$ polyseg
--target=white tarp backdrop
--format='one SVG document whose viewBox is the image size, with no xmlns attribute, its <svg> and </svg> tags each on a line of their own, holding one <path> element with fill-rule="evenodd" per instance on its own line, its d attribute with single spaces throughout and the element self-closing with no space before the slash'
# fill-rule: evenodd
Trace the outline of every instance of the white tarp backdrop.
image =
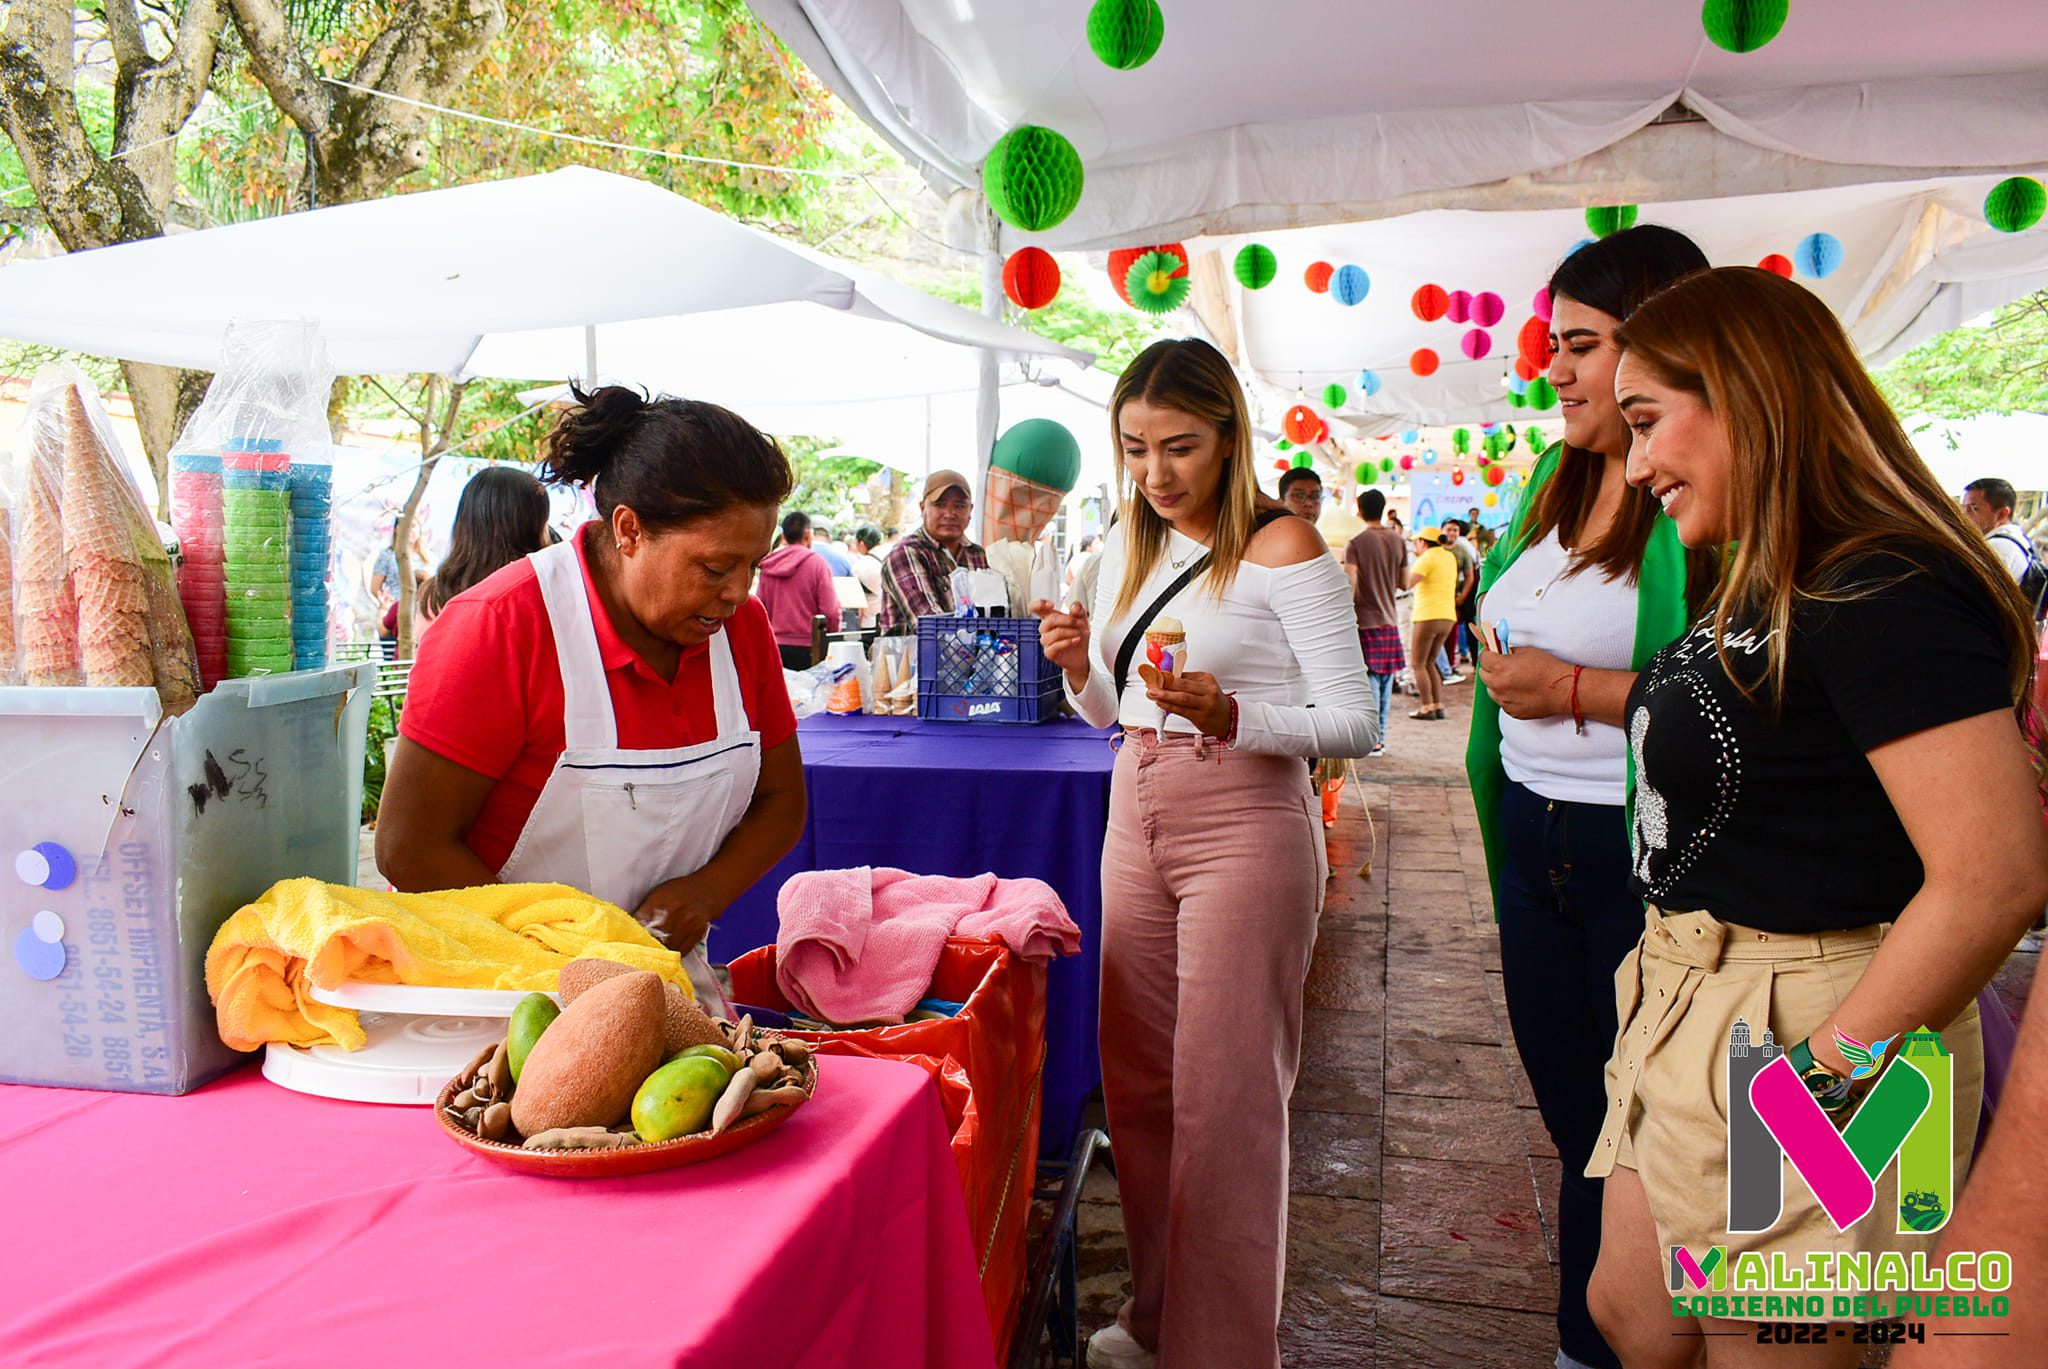
<svg viewBox="0 0 2048 1369">
<path fill-rule="evenodd" d="M 1250 8 L 1238 0 L 1169 0 L 1162 48 L 1137 71 L 1114 71 L 1095 58 L 1084 37 L 1091 0 L 750 0 L 755 11 L 830 87 L 917 163 L 941 194 L 978 186 L 978 167 L 995 140 L 1018 122 L 1050 126 L 1073 142 L 1086 168 L 1086 190 L 1072 218 L 1036 239 L 1046 246 L 1099 248 L 1365 219 L 1431 207 L 1520 208 L 1679 200 L 1952 173 L 2035 169 L 2048 161 L 2048 30 L 2039 0 L 1981 0 L 1933 7 L 1920 0 L 1798 0 L 1776 40 L 1749 54 L 1727 53 L 1706 40 L 1697 3 L 1584 0 L 1563 12 L 1461 0 L 1415 5 L 1307 0 Z"/>
</svg>

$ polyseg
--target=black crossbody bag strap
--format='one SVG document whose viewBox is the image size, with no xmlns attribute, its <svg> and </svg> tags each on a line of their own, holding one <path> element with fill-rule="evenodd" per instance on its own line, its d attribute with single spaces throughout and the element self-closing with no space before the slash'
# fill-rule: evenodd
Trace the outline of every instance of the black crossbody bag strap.
<svg viewBox="0 0 2048 1369">
<path fill-rule="evenodd" d="M 1127 686 L 1128 675 L 1133 658 L 1146 630 L 1164 607 L 1207 568 L 1213 554 L 1206 553 L 1179 575 L 1139 616 L 1120 647 L 1115 665 L 1116 697 L 1120 700 Z M 1253 529 L 1255 533 L 1279 518 L 1292 516 L 1282 509 L 1268 509 L 1255 514 Z"/>
<path fill-rule="evenodd" d="M 1122 699 L 1133 658 L 1146 630 L 1165 606 L 1207 568 L 1211 554 L 1205 553 L 1181 573 L 1138 617 L 1120 647 L 1115 664 L 1116 698 Z"/>
</svg>

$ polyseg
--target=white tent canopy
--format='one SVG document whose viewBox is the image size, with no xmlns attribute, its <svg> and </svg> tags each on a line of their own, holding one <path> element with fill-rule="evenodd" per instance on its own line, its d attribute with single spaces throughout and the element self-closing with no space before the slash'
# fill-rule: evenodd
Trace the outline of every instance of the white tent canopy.
<svg viewBox="0 0 2048 1369">
<path fill-rule="evenodd" d="M 612 329 L 638 320 L 770 306 L 824 306 L 784 317 L 787 338 L 830 316 L 878 322 L 1005 357 L 1048 356 L 1086 365 L 1090 357 L 725 218 L 655 186 L 583 167 L 551 173 L 329 208 L 12 265 L 0 271 L 0 336 L 139 361 L 210 369 L 217 364 L 223 333 L 231 319 L 297 317 L 317 320 L 333 361 L 341 373 L 435 372 L 560 379 L 589 372 L 592 351 L 602 361 Z M 773 349 L 740 359 L 728 345 L 728 358 L 764 367 L 782 364 Z"/>
<path fill-rule="evenodd" d="M 1588 232 L 1578 210 L 1494 212 L 1448 210 L 1260 236 L 1279 258 L 1279 278 L 1258 292 L 1227 285 L 1241 329 L 1241 355 L 1275 400 L 1292 404 L 1298 391 L 1320 410 L 1322 387 L 1334 380 L 1351 392 L 1340 416 L 1370 435 L 1423 423 L 1538 418 L 1539 412 L 1510 406 L 1504 381 L 1517 355 L 1517 335 L 1554 267 Z M 2048 283 L 2048 226 L 2013 236 L 1991 231 L 1975 213 L 1995 178 L 1899 182 L 1646 206 L 1641 218 L 1686 232 L 1716 265 L 1754 265 L 1770 253 L 1796 258 L 1798 243 L 1810 233 L 1829 232 L 1843 244 L 1842 263 L 1825 278 L 1797 277 L 1841 316 L 1860 352 L 1874 364 L 1892 359 L 1931 335 Z M 1409 303 L 1418 286 L 1434 283 L 1449 291 L 1498 294 L 1507 313 L 1487 331 L 1491 343 L 1479 360 L 1468 360 L 1460 346 L 1473 324 L 1419 320 Z M 1363 266 L 1372 284 L 1363 301 L 1348 307 L 1303 285 L 1302 270 L 1315 261 Z M 1421 347 L 1437 353 L 1441 368 L 1425 379 L 1411 373 L 1410 358 Z M 1216 251 L 1227 261 L 1245 239 L 1190 242 L 1190 252 Z M 1373 397 L 1363 394 L 1359 372 L 1372 369 L 1382 386 Z"/>
<path fill-rule="evenodd" d="M 1298 0 L 1257 10 L 1234 0 L 1169 0 L 1163 47 L 1145 67 L 1121 73 L 1097 61 L 1084 40 L 1090 0 L 1002 5 L 986 0 L 752 0 L 753 7 L 829 86 L 915 162 L 941 194 L 978 185 L 978 167 L 995 140 L 1019 122 L 1050 126 L 1074 143 L 1086 168 L 1086 190 L 1073 216 L 1037 239 L 1048 246 L 1105 247 L 1367 219 L 1432 207 L 1539 208 L 1696 199 L 1907 177 L 2039 168 L 2048 158 L 2048 32 L 2039 0 L 1986 0 L 1932 8 L 1920 0 L 1798 0 L 1777 39 L 1749 54 L 1728 53 L 1706 40 L 1698 3 L 1587 0 L 1561 12 L 1470 0 L 1401 6 Z"/>
</svg>

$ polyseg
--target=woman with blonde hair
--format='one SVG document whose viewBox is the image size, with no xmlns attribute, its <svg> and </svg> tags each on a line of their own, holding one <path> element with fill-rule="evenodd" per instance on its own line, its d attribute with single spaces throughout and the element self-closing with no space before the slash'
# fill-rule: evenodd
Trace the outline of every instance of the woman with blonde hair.
<svg viewBox="0 0 2048 1369">
<path fill-rule="evenodd" d="M 1328 870 L 1306 758 L 1364 756 L 1378 738 L 1378 713 L 1369 696 L 1347 580 L 1312 526 L 1298 517 L 1257 512 L 1251 431 L 1238 382 L 1220 352 L 1199 340 L 1165 340 L 1145 350 L 1120 377 L 1111 405 L 1121 516 L 1104 541 L 1094 605 L 1037 603 L 1044 653 L 1064 670 L 1068 697 L 1089 723 L 1122 727 L 1104 855 L 1101 1017 L 1105 1091 L 1132 1269 L 1133 1293 L 1114 1324 L 1090 1339 L 1089 1365 L 1277 1369 L 1288 1185 L 1288 1105 L 1300 1054 L 1304 982 Z"/>
<path fill-rule="evenodd" d="M 1686 634 L 1653 656 L 1627 696 L 1626 721 L 1635 769 L 1633 885 L 1648 904 L 1645 933 L 1616 976 L 1620 1029 L 1608 1068 L 1609 1111 L 1588 1175 L 1605 1178 L 1603 1239 L 1589 1297 L 1603 1334 L 1629 1367 L 1694 1364 L 1704 1333 L 1708 1364 L 1854 1365 L 1862 1351 L 1849 1337 L 1757 1350 L 1751 1321 L 1673 1317 L 1670 1250 L 1723 1247 L 1735 1270 L 1777 1257 L 1804 1270 L 1809 1255 L 1931 1251 L 1935 1232 L 1907 1231 L 1895 1165 L 1884 1169 L 1867 1212 L 1827 1208 L 1756 1121 L 1759 1097 L 1801 1125 L 1844 1125 L 1899 1056 L 1947 1054 L 1953 1081 L 1952 1171 L 1959 1186 L 1975 1136 L 1984 1067 L 1975 998 L 2048 897 L 2048 859 L 2034 754 L 2020 729 L 2035 657 L 2031 618 L 2014 582 L 1921 462 L 1827 307 L 1799 285 L 1754 268 L 1725 268 L 1692 276 L 1646 302 L 1623 326 L 1615 392 L 1634 433 L 1627 475 L 1658 498 L 1686 547 L 1730 547 L 1715 594 Z M 1930 663 L 1944 687 L 1925 687 Z"/>
</svg>

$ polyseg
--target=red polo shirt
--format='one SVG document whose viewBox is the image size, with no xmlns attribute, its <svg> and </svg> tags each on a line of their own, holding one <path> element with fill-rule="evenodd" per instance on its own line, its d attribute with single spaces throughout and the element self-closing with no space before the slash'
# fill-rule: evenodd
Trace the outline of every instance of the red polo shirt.
<svg viewBox="0 0 2048 1369">
<path fill-rule="evenodd" d="M 401 735 L 443 757 L 497 781 L 464 840 L 493 871 L 506 862 L 565 746 L 565 697 L 554 636 L 536 572 L 523 558 L 451 600 L 421 642 L 401 718 Z M 575 545 L 617 723 L 618 745 L 625 749 L 664 749 L 711 742 L 716 731 L 708 644 L 684 648 L 674 682 L 665 681 L 618 635 L 591 580 L 580 530 Z M 752 598 L 726 623 L 747 714 L 765 750 L 785 742 L 797 728 L 769 621 L 759 601 Z"/>
</svg>

